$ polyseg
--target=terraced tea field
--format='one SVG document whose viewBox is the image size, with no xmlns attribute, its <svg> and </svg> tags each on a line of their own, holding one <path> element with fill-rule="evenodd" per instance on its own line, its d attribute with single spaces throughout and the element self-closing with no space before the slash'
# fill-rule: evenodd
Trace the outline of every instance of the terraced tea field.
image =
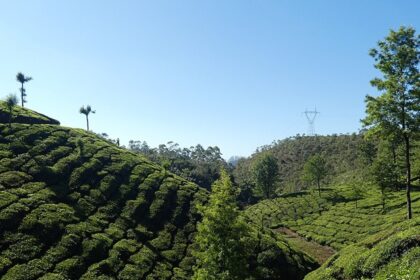
<svg viewBox="0 0 420 280">
<path fill-rule="evenodd" d="M 68 129 L 51 125 L 14 125 L 11 132 L 7 126 L 1 126 L 0 148 L 2 156 L 0 162 L 0 274 L 4 274 L 3 279 L 34 279 L 42 276 L 50 279 L 67 278 L 94 279 L 104 274 L 122 279 L 146 278 L 151 279 L 184 278 L 191 269 L 193 260 L 190 254 L 190 247 L 198 216 L 195 209 L 195 204 L 206 200 L 206 192 L 195 185 L 169 173 L 139 156 L 132 154 L 82 131 Z"/>
<path fill-rule="evenodd" d="M 184 279 L 190 279 L 195 261 L 193 254 L 196 225 L 202 218 L 196 206 L 207 203 L 208 191 L 170 172 L 142 156 L 121 148 L 90 132 L 58 126 L 56 121 L 32 111 L 25 115 L 26 109 L 21 109 L 19 123 L 0 124 L 0 275 L 1 279 Z M 253 247 L 249 265 L 255 279 L 301 279 L 336 251 L 335 255 L 325 262 L 321 268 L 308 275 L 308 279 L 338 279 L 399 275 L 398 269 L 410 275 L 417 275 L 420 240 L 418 217 L 409 223 L 405 221 L 404 192 L 393 192 L 386 202 L 386 212 L 382 211 L 378 191 L 370 187 L 356 207 L 348 187 L 338 187 L 323 192 L 321 197 L 310 192 L 291 194 L 276 199 L 263 201 L 246 209 L 244 214 L 252 228 Z M 413 216 L 420 216 L 420 192 L 413 191 Z"/>
<path fill-rule="evenodd" d="M 195 259 L 192 254 L 197 222 L 202 219 L 196 205 L 207 203 L 208 194 L 206 190 L 173 174 L 142 156 L 128 151 L 84 130 L 61 127 L 53 120 L 31 111 L 19 120 L 28 120 L 32 124 L 14 123 L 10 126 L 0 123 L 0 279 L 191 279 Z M 258 279 L 276 279 L 293 278 L 302 279 L 304 275 L 318 266 L 315 261 L 292 246 L 284 239 L 260 232 L 254 227 L 254 232 L 257 242 L 253 243 L 253 258 L 248 261 Z M 26 113 L 27 109 L 20 109 L 20 114 Z"/>
<path fill-rule="evenodd" d="M 390 193 L 386 203 L 385 213 L 382 209 L 379 191 L 372 187 L 368 187 L 365 197 L 359 201 L 356 209 L 356 202 L 351 199 L 350 190 L 346 187 L 337 187 L 339 188 L 324 191 L 320 197 L 314 193 L 301 193 L 264 201 L 250 207 L 246 211 L 248 218 L 255 223 L 274 229 L 281 227 L 286 227 L 296 232 L 301 236 L 309 240 L 313 240 L 322 245 L 328 245 L 337 250 L 354 243 L 406 220 L 405 195 L 404 191 Z M 413 216 L 420 216 L 420 191 L 412 191 Z"/>
<path fill-rule="evenodd" d="M 420 279 L 420 217 L 417 216 L 410 221 L 401 222 L 354 244 L 348 246 L 344 248 L 331 258 L 320 268 L 308 274 L 304 279 L 311 280 L 355 279 L 397 280 L 415 280 Z"/>
</svg>

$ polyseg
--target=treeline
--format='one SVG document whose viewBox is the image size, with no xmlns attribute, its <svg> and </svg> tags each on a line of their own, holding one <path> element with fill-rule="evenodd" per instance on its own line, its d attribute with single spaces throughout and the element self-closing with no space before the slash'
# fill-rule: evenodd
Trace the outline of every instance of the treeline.
<svg viewBox="0 0 420 280">
<path fill-rule="evenodd" d="M 363 137 L 363 133 L 347 135 L 311 136 L 299 135 L 276 141 L 271 144 L 258 148 L 254 154 L 247 158 L 243 158 L 238 161 L 232 173 L 236 184 L 241 188 L 241 201 L 247 203 L 252 203 L 263 197 L 274 197 L 283 193 L 297 192 L 307 189 L 312 186 L 311 181 L 305 173 L 305 165 L 310 159 L 316 155 L 320 156 L 325 160 L 327 171 L 323 179 L 323 183 L 330 182 L 336 182 L 342 174 L 349 172 L 349 170 L 363 170 L 369 162 L 373 161 L 377 151 L 377 142 L 373 140 L 367 140 Z M 274 174 L 276 178 L 270 196 L 264 195 L 264 192 L 258 184 L 258 174 L 261 167 L 261 162 L 270 162 L 263 159 L 271 156 L 275 159 L 275 163 L 270 164 L 277 166 L 277 172 Z"/>
<path fill-rule="evenodd" d="M 391 139 L 382 139 L 366 134 L 366 130 L 357 134 L 320 136 L 304 136 L 299 135 L 276 141 L 271 144 L 258 148 L 254 154 L 247 158 L 242 158 L 238 160 L 232 172 L 234 180 L 241 190 L 239 198 L 243 204 L 252 204 L 263 198 L 272 198 L 286 193 L 297 192 L 317 187 L 319 192 L 321 187 L 339 184 L 354 185 L 355 193 L 363 192 L 363 185 L 374 184 L 378 186 L 383 195 L 384 203 L 388 192 L 404 189 L 406 176 L 404 147 L 402 143 Z M 420 176 L 420 142 L 417 137 L 411 144 L 411 163 L 412 176 L 411 181 L 414 185 L 419 184 Z M 270 178 L 273 182 L 263 183 Z M 269 169 L 276 168 L 275 172 Z M 267 179 L 261 178 L 266 175 Z"/>
<path fill-rule="evenodd" d="M 204 148 L 202 145 L 198 144 L 189 148 L 182 148 L 176 143 L 170 141 L 166 144 L 161 144 L 157 147 L 154 148 L 149 146 L 146 141 L 130 140 L 128 148 L 132 151 L 140 153 L 144 155 L 153 161 L 163 166 L 170 171 L 209 190 L 210 190 L 211 186 L 220 176 L 220 171 L 222 168 L 229 169 L 226 161 L 222 158 L 222 154 L 220 150 L 217 146 Z"/>
</svg>

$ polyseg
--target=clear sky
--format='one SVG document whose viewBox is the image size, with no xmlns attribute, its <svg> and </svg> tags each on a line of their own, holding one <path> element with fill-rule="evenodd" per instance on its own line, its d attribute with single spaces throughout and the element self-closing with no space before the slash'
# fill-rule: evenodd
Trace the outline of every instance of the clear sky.
<svg viewBox="0 0 420 280">
<path fill-rule="evenodd" d="M 316 122 L 315 132 L 322 134 L 357 132 L 364 114 L 364 95 L 376 93 L 369 82 L 377 73 L 367 52 L 392 29 L 408 24 L 420 31 L 420 1 L 411 0 L 309 1 L 230 1 L 226 0 L 188 1 L 108 1 L 96 0 L 64 1 L 46 0 L 18 1 L 0 0 L 0 98 L 12 92 L 19 93 L 15 75 L 19 70 L 35 79 L 27 84 L 28 107 L 60 120 L 63 125 L 85 128 L 85 118 L 77 112 L 81 105 L 90 104 L 98 112 L 91 116 L 91 128 L 96 132 L 106 132 L 113 138 L 119 137 L 122 144 L 127 144 L 129 139 L 146 140 L 152 147 L 171 140 L 187 147 L 200 143 L 204 146 L 215 145 L 220 147 L 225 158 L 235 155 L 249 156 L 258 146 L 270 143 L 274 140 L 307 132 L 307 122 L 302 112 L 316 107 L 321 113 Z"/>
</svg>

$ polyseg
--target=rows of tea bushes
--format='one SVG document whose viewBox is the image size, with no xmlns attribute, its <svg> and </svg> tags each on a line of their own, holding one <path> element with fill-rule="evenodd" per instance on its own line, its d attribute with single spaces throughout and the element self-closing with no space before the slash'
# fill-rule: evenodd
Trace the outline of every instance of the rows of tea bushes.
<svg viewBox="0 0 420 280">
<path fill-rule="evenodd" d="M 307 275 L 304 279 L 313 280 L 346 279 L 376 279 L 380 280 L 401 279 L 420 279 L 420 219 L 418 215 L 413 220 L 403 222 L 393 226 L 391 225 L 387 228 L 362 240 L 344 248 L 326 262 L 322 267 Z"/>
<path fill-rule="evenodd" d="M 206 192 L 197 186 L 169 173 L 141 157 L 122 150 L 88 133 L 52 125 L 14 125 L 10 128 L 1 125 L 0 148 L 0 274 L 5 279 L 34 279 L 42 277 L 46 279 L 98 279 L 102 276 L 123 279 L 179 279 L 188 278 L 193 261 L 190 250 L 196 223 L 199 218 L 194 204 L 206 201 Z"/>
<path fill-rule="evenodd" d="M 364 197 L 356 203 L 351 197 L 349 188 L 344 186 L 324 191 L 319 198 L 318 194 L 310 192 L 304 192 L 261 202 L 248 208 L 245 213 L 253 223 L 274 229 L 282 227 L 289 228 L 308 240 L 313 240 L 322 245 L 327 245 L 336 249 L 340 249 L 388 228 L 393 225 L 406 220 L 405 195 L 404 191 L 393 192 L 389 194 L 385 202 L 385 207 L 383 211 L 380 192 L 371 187 L 366 188 Z M 412 194 L 413 216 L 420 215 L 420 192 L 414 190 Z"/>
<path fill-rule="evenodd" d="M 142 156 L 123 149 L 90 132 L 58 126 L 55 122 L 45 124 L 44 116 L 30 110 L 19 108 L 20 120 L 30 120 L 28 124 L 13 121 L 11 127 L 0 118 L 0 279 L 190 279 L 195 260 L 192 254 L 197 223 L 201 218 L 196 205 L 206 203 L 209 194 L 206 190 L 170 172 Z M 254 253 L 249 263 L 258 279 L 302 279 L 304 275 L 318 266 L 312 258 L 298 251 L 281 237 L 260 231 L 257 226 L 253 230 L 258 241 L 252 249 Z"/>
<path fill-rule="evenodd" d="M 18 106 L 14 106 L 12 110 L 12 119 L 11 117 L 12 122 L 16 123 L 39 124 L 60 124 L 60 122 L 47 116 L 32 110 Z M 5 101 L 0 101 L 0 123 L 8 123 L 10 119 L 10 114 L 6 105 Z"/>
</svg>

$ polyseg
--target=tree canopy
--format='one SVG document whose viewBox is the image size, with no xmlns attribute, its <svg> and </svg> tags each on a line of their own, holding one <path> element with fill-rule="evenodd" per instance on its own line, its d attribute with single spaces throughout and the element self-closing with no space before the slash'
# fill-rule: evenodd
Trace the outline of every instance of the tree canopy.
<svg viewBox="0 0 420 280">
<path fill-rule="evenodd" d="M 240 280 L 244 279 L 248 276 L 247 259 L 247 244 L 245 240 L 249 234 L 249 229 L 239 216 L 239 211 L 236 202 L 237 189 L 233 185 L 226 171 L 222 170 L 220 179 L 213 184 L 209 200 L 208 205 L 200 207 L 203 217 L 202 221 L 198 224 L 197 229 L 196 242 L 198 249 L 195 253 L 197 260 L 197 264 L 193 279 L 202 280 Z"/>
<path fill-rule="evenodd" d="M 24 83 L 25 83 L 32 80 L 34 78 L 27 76 L 26 77 L 23 73 L 19 72 L 16 76 L 16 80 L 20 83 L 21 83 L 21 89 L 20 87 L 21 97 L 21 106 L 24 107 L 24 103 L 28 102 L 27 101 L 26 99 L 27 93 L 26 95 L 26 90 L 24 87 Z"/>
<path fill-rule="evenodd" d="M 274 192 L 275 188 L 275 184 L 278 178 L 278 167 L 277 160 L 271 153 L 265 152 L 261 156 L 256 162 L 253 169 L 255 181 L 257 188 L 264 198 L 271 198 Z"/>
<path fill-rule="evenodd" d="M 382 72 L 382 78 L 374 78 L 371 83 L 381 94 L 376 97 L 368 95 L 366 98 L 366 111 L 367 115 L 363 122 L 364 126 L 368 128 L 371 134 L 376 134 L 381 138 L 387 140 L 391 139 L 404 144 L 406 179 L 407 207 L 407 217 L 410 219 L 412 215 L 411 210 L 410 186 L 411 182 L 411 150 L 413 136 L 420 131 L 420 76 L 418 65 L 420 58 L 420 36 L 416 34 L 415 30 L 410 27 L 401 27 L 398 31 L 391 30 L 388 36 L 382 41 L 378 41 L 378 48 L 371 49 L 370 54 L 375 60 L 375 67 Z"/>
<path fill-rule="evenodd" d="M 304 166 L 303 172 L 303 176 L 302 174 L 304 180 L 310 183 L 316 183 L 318 190 L 320 196 L 321 194 L 321 183 L 323 179 L 327 176 L 328 172 L 328 168 L 327 163 L 325 159 L 322 155 L 318 154 L 316 154 L 308 159 Z"/>
<path fill-rule="evenodd" d="M 79 110 L 80 113 L 85 115 L 86 117 L 87 131 L 89 131 L 89 118 L 88 118 L 90 113 L 95 113 L 94 109 L 93 111 L 90 105 L 85 106 L 87 107 L 82 106 Z"/>
</svg>

